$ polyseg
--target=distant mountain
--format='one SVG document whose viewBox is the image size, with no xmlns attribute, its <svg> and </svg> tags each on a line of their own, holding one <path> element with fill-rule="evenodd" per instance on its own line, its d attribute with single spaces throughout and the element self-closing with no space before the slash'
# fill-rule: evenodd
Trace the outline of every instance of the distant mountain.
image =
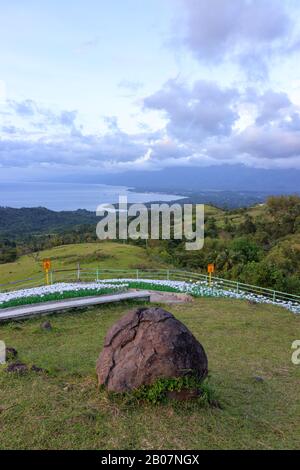
<svg viewBox="0 0 300 470">
<path fill-rule="evenodd" d="M 146 189 L 158 191 L 184 191 L 188 190 L 200 192 L 208 190 L 245 191 L 257 191 L 271 194 L 300 192 L 300 170 L 290 169 L 274 169 L 270 170 L 266 169 L 251 168 L 241 165 L 220 165 L 222 166 L 200 167 L 175 167 L 167 168 L 157 171 L 128 171 L 123 173 L 97 176 L 90 178 L 90 182 L 95 182 L 108 184 L 132 186 L 138 189 Z"/>
</svg>

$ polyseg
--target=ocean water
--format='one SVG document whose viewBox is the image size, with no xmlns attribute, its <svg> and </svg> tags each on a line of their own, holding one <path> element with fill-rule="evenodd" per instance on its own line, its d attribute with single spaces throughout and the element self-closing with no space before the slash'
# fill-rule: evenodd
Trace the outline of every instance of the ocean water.
<svg viewBox="0 0 300 470">
<path fill-rule="evenodd" d="M 135 203 L 142 203 L 154 201 L 170 201 L 180 199 L 184 196 L 177 195 L 156 193 L 141 193 L 133 191 L 126 187 L 122 186 L 113 186 L 101 184 L 71 183 L 47 183 L 28 182 L 24 183 L 0 183 L 0 206 L 6 206 L 15 208 L 28 207 L 45 207 L 54 211 L 67 210 L 86 209 L 91 211 L 95 211 L 98 205 L 106 203 L 117 203 L 120 195 L 127 196 L 128 202 Z"/>
</svg>

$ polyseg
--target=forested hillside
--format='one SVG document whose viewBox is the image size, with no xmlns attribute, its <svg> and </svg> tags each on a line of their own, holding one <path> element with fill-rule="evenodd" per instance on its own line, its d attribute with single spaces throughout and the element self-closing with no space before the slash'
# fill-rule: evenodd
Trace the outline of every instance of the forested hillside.
<svg viewBox="0 0 300 470">
<path fill-rule="evenodd" d="M 205 216 L 205 245 L 201 251 L 185 251 L 185 240 L 149 240 L 127 241 L 133 245 L 137 245 L 147 250 L 147 255 L 155 262 L 192 270 L 205 272 L 208 263 L 216 263 L 216 275 L 248 283 L 300 294 L 300 197 L 296 196 L 269 197 L 266 204 L 251 208 L 226 211 L 206 205 Z M 22 255 L 35 252 L 37 256 L 40 251 L 57 246 L 79 243 L 89 243 L 97 241 L 95 230 L 97 219 L 95 215 L 87 211 L 65 212 L 57 213 L 40 208 L 16 211 L 8 208 L 0 210 L 1 224 L 0 235 L 0 263 L 7 263 L 13 261 Z M 95 250 L 100 248 L 98 243 Z M 12 230 L 14 236 L 9 235 Z"/>
<path fill-rule="evenodd" d="M 300 198 L 296 196 L 270 197 L 265 205 L 247 209 L 242 209 L 231 212 L 216 210 L 206 211 L 205 236 L 205 245 L 201 251 L 188 252 L 181 241 L 160 241 L 153 249 L 160 253 L 164 259 L 168 259 L 181 267 L 204 271 L 209 263 L 215 262 L 217 269 L 217 275 L 247 283 L 300 294 Z M 155 246 L 155 241 L 150 244 Z"/>
<path fill-rule="evenodd" d="M 0 207 L 0 237 L 3 238 L 8 237 L 10 240 L 19 238 L 29 234 L 36 234 L 56 232 L 60 232 L 66 229 L 84 225 L 85 224 L 95 224 L 97 219 L 95 213 L 86 210 L 68 211 L 62 211 L 58 212 L 47 209 L 43 207 L 31 208 L 24 208 L 18 209 L 6 207 Z"/>
</svg>

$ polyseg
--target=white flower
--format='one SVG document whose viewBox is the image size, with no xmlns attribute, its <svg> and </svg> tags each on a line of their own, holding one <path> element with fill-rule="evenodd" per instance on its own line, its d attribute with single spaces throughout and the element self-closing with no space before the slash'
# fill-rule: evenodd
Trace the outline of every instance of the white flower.
<svg viewBox="0 0 300 470">
<path fill-rule="evenodd" d="M 79 292 L 89 290 L 98 292 L 105 288 L 119 290 L 128 288 L 133 284 L 140 283 L 141 287 L 145 284 L 151 286 L 169 287 L 179 292 L 188 293 L 195 296 L 201 297 L 227 297 L 237 299 L 251 300 L 260 303 L 270 304 L 280 306 L 288 309 L 294 313 L 300 314 L 300 305 L 295 302 L 279 300 L 274 301 L 260 294 L 247 293 L 240 290 L 239 293 L 230 289 L 221 288 L 216 284 L 212 287 L 208 286 L 205 281 L 179 281 L 143 279 L 139 281 L 130 279 L 111 279 L 93 282 L 79 283 L 59 283 L 48 286 L 44 286 L 5 293 L 0 294 L 0 305 L 10 300 L 25 298 L 33 296 L 37 296 L 42 298 L 47 294 L 56 293 L 63 296 L 64 292 L 73 291 Z"/>
</svg>

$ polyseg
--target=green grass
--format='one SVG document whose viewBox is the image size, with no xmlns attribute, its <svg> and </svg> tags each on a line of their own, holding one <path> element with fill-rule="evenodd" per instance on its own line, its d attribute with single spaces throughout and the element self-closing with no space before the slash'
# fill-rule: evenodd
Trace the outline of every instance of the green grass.
<svg viewBox="0 0 300 470">
<path fill-rule="evenodd" d="M 173 305 L 168 308 L 177 318 L 185 323 L 202 343 L 208 355 L 210 372 L 209 385 L 216 393 L 223 409 L 200 405 L 195 402 L 177 404 L 171 403 L 156 405 L 121 400 L 110 399 L 105 392 L 98 389 L 95 371 L 95 362 L 102 348 L 104 337 L 108 329 L 131 305 L 96 307 L 85 311 L 51 316 L 52 332 L 40 329 L 40 319 L 0 325 L 0 339 L 18 350 L 20 360 L 47 369 L 49 374 L 35 374 L 31 372 L 23 376 L 9 375 L 2 369 L 0 373 L 0 449 L 7 449 L 226 449 L 230 448 L 273 449 L 285 449 L 300 448 L 300 397 L 299 393 L 300 367 L 291 363 L 291 343 L 299 337 L 299 318 L 282 309 L 268 305 L 250 305 L 246 302 L 226 299 L 196 299 L 192 304 Z M 255 376 L 263 377 L 263 382 L 255 381 Z"/>
<path fill-rule="evenodd" d="M 101 269 L 124 269 L 163 268 L 167 265 L 151 259 L 144 248 L 120 243 L 108 242 L 88 243 L 65 245 L 40 252 L 38 256 L 34 255 L 28 255 L 20 257 L 16 262 L 4 264 L 0 264 L 0 284 L 3 283 L 25 279 L 38 275 L 43 276 L 42 260 L 49 257 L 52 261 L 52 269 L 56 270 L 63 269 L 77 269 L 77 263 L 81 263 L 81 265 L 88 269 L 99 267 Z"/>
</svg>

